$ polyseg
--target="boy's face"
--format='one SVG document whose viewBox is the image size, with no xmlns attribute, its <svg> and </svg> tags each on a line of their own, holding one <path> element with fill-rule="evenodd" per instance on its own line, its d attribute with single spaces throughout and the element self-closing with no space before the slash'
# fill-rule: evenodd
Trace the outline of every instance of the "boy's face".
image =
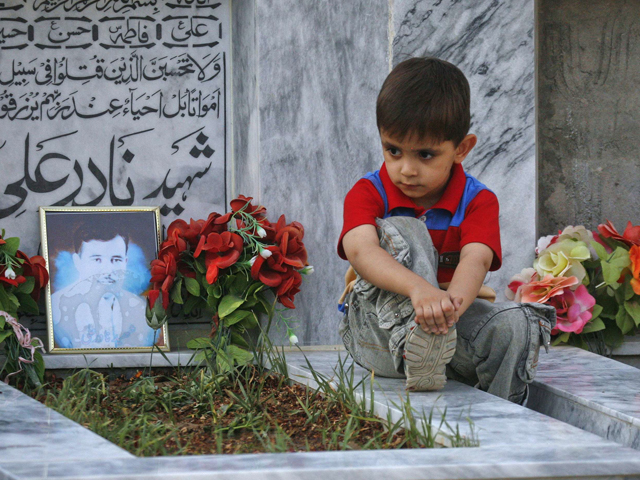
<svg viewBox="0 0 640 480">
<path fill-rule="evenodd" d="M 451 140 L 437 144 L 409 136 L 401 141 L 392 138 L 381 130 L 380 134 L 383 148 L 385 163 L 391 181 L 406 195 L 413 200 L 416 204 L 425 208 L 430 208 L 440 199 L 450 178 L 451 170 L 454 164 L 461 163 L 478 140 L 473 134 L 468 134 L 456 148 Z"/>
</svg>

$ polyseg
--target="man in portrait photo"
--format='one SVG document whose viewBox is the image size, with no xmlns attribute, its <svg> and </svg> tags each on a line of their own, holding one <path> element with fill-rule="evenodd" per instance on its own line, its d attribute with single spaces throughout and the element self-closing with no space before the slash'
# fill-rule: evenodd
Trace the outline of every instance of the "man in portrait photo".
<svg viewBox="0 0 640 480">
<path fill-rule="evenodd" d="M 154 331 L 147 325 L 145 315 L 146 303 L 144 298 L 125 289 L 125 281 L 132 276 L 140 276 L 140 272 L 128 268 L 131 247 L 140 248 L 131 244 L 127 229 L 115 222 L 92 215 L 93 221 L 81 222 L 73 232 L 73 252 L 61 252 L 56 258 L 57 274 L 56 285 L 65 285 L 51 294 L 51 302 L 54 339 L 56 347 L 73 349 L 152 347 L 154 340 Z"/>
</svg>

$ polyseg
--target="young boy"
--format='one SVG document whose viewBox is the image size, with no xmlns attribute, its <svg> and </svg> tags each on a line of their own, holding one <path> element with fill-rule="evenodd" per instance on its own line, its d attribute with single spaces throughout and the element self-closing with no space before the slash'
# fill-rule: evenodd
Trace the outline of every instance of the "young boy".
<svg viewBox="0 0 640 480">
<path fill-rule="evenodd" d="M 539 304 L 492 303 L 479 297 L 487 297 L 488 288 L 482 285 L 487 272 L 501 267 L 501 253 L 497 197 L 484 185 L 464 171 L 461 164 L 476 144 L 477 136 L 468 133 L 470 122 L 470 88 L 464 74 L 452 64 L 435 58 L 412 58 L 397 65 L 385 80 L 377 100 L 377 122 L 383 149 L 384 163 L 379 171 L 368 174 L 356 183 L 345 198 L 343 227 L 338 246 L 339 256 L 349 260 L 357 275 L 343 296 L 341 308 L 344 312 L 340 332 L 346 347 L 357 363 L 381 376 L 406 378 L 407 390 L 440 390 L 446 382 L 446 375 L 517 403 L 523 403 L 534 375 L 541 343 L 547 348 L 551 328 L 555 325 L 555 309 Z"/>
</svg>

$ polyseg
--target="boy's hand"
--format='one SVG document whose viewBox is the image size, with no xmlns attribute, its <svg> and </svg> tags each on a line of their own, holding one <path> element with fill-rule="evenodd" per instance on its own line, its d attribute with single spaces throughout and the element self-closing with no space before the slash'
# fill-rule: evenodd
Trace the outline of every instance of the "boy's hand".
<svg viewBox="0 0 640 480">
<path fill-rule="evenodd" d="M 416 314 L 415 321 L 425 332 L 435 334 L 446 334 L 449 328 L 455 324 L 458 320 L 458 316 L 457 312 L 462 304 L 462 299 L 458 298 L 452 298 L 448 292 L 440 290 L 434 287 L 429 288 L 425 288 L 421 285 L 414 289 L 410 297 Z"/>
</svg>

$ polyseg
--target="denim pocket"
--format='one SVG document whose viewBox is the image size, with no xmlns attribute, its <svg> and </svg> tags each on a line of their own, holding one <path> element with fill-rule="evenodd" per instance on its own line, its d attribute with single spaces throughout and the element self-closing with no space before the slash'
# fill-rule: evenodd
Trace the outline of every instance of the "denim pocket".
<svg viewBox="0 0 640 480">
<path fill-rule="evenodd" d="M 389 292 L 385 292 L 379 296 L 376 308 L 378 317 L 378 321 L 380 328 L 388 330 L 395 326 L 407 323 L 414 312 L 410 298 Z"/>
<path fill-rule="evenodd" d="M 527 319 L 527 325 L 529 337 L 529 344 L 527 350 L 527 356 L 524 364 L 520 364 L 518 368 L 518 375 L 524 382 L 528 383 L 532 381 L 536 374 L 538 363 L 540 346 L 544 347 L 546 352 L 548 353 L 551 329 L 555 326 L 555 309 L 551 306 L 531 303 L 533 304 L 523 304 L 522 308 Z"/>
</svg>

